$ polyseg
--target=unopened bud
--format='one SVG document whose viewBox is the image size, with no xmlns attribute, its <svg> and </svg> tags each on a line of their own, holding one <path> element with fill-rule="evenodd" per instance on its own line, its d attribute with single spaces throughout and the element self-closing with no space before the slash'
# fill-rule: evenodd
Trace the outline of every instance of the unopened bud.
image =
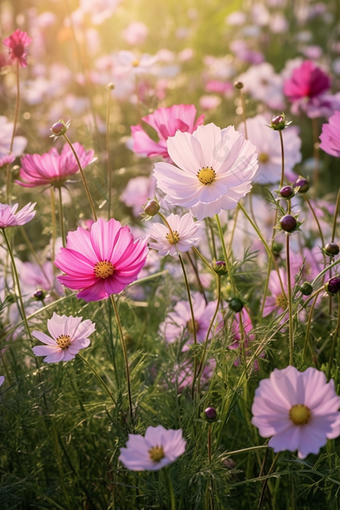
<svg viewBox="0 0 340 510">
<path fill-rule="evenodd" d="M 42 301 L 46 298 L 46 294 L 44 290 L 39 289 L 33 294 L 33 298 L 37 301 Z"/>
<path fill-rule="evenodd" d="M 206 419 L 210 422 L 212 422 L 216 420 L 217 418 L 217 412 L 215 408 L 213 407 L 207 407 L 204 412 Z"/>
<path fill-rule="evenodd" d="M 243 308 L 244 307 L 244 303 L 241 299 L 237 297 L 234 297 L 229 301 L 229 305 L 230 309 L 236 313 L 240 312 Z"/>
<path fill-rule="evenodd" d="M 293 197 L 294 196 L 294 192 L 292 187 L 288 185 L 283 187 L 282 187 L 279 193 L 282 198 L 289 199 Z"/>
<path fill-rule="evenodd" d="M 274 130 L 278 130 L 279 131 L 283 130 L 291 124 L 291 121 L 289 122 L 286 121 L 286 118 L 284 113 L 280 114 L 282 115 L 276 115 L 272 117 L 271 122 L 269 126 L 270 127 Z"/>
<path fill-rule="evenodd" d="M 299 188 L 298 192 L 301 193 L 306 193 L 309 189 L 310 185 L 308 180 L 303 178 L 298 178 L 300 179 L 297 179 L 294 186 Z"/>
<path fill-rule="evenodd" d="M 331 257 L 339 254 L 340 249 L 338 244 L 334 243 L 327 243 L 324 248 L 323 251 L 327 256 L 331 256 Z"/>
<path fill-rule="evenodd" d="M 327 293 L 331 296 L 333 296 L 337 294 L 339 292 L 340 288 L 340 277 L 338 276 L 334 276 L 336 277 L 332 277 L 325 285 L 325 289 Z"/>
<path fill-rule="evenodd" d="M 308 296 L 312 294 L 313 290 L 313 286 L 308 282 L 304 282 L 299 288 L 300 291 L 303 295 Z"/>
<path fill-rule="evenodd" d="M 228 272 L 226 264 L 224 261 L 216 261 L 214 258 L 213 262 L 213 266 L 212 266 L 215 273 L 221 276 L 226 275 Z"/>
<path fill-rule="evenodd" d="M 295 218 L 293 216 L 289 215 L 284 215 L 280 220 L 280 225 L 283 231 L 290 233 L 294 231 L 295 230 L 297 226 L 297 222 Z"/>
<path fill-rule="evenodd" d="M 160 205 L 157 200 L 153 199 L 151 200 L 149 200 L 144 207 L 144 212 L 149 216 L 154 216 L 158 213 L 160 209 Z"/>
<path fill-rule="evenodd" d="M 243 89 L 244 85 L 243 82 L 239 81 L 235 81 L 234 83 L 234 87 L 239 90 Z"/>
</svg>

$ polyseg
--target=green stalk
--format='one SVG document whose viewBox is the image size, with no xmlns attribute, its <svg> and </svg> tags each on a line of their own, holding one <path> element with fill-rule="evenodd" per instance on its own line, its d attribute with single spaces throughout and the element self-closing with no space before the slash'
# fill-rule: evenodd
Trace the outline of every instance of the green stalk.
<svg viewBox="0 0 340 510">
<path fill-rule="evenodd" d="M 55 260 L 55 254 L 56 234 L 57 230 L 56 221 L 56 213 L 55 200 L 55 196 L 53 187 L 50 188 L 51 192 L 51 207 L 52 227 L 52 251 L 51 258 L 52 264 Z M 53 267 L 55 267 L 54 264 Z"/>
<path fill-rule="evenodd" d="M 11 153 L 13 148 L 14 140 L 16 129 L 18 119 L 20 103 L 20 91 L 19 68 L 19 62 L 17 59 L 16 66 L 16 86 L 17 90 L 16 103 L 14 119 L 13 128 L 10 145 L 9 153 Z M 7 182 L 6 193 L 7 201 L 10 205 L 11 201 L 11 179 L 10 164 L 8 164 L 6 173 L 7 175 Z"/>
<path fill-rule="evenodd" d="M 65 132 L 65 134 L 62 135 L 70 147 L 74 155 L 77 162 L 83 183 L 87 196 L 91 209 L 94 220 L 97 221 L 97 217 L 94 205 L 88 185 L 85 176 L 84 172 L 77 154 L 71 142 Z"/>
<path fill-rule="evenodd" d="M 327 374 L 329 380 L 330 379 L 333 362 L 335 351 L 337 339 L 340 333 L 340 297 L 338 294 L 338 315 L 336 328 L 333 334 L 332 344 L 330 354 L 328 368 Z"/>
<path fill-rule="evenodd" d="M 170 496 L 171 508 L 171 510 L 176 510 L 175 499 L 174 491 L 173 487 L 169 473 L 168 468 L 165 469 L 165 474 L 167 479 Z"/>
<path fill-rule="evenodd" d="M 60 229 L 60 233 L 62 240 L 63 247 L 65 248 L 66 244 L 66 239 L 64 225 L 64 220 L 63 207 L 62 198 L 61 187 L 58 188 L 59 208 L 59 217 Z"/>
<path fill-rule="evenodd" d="M 79 353 L 76 355 L 88 366 L 99 382 L 103 387 L 112 401 L 115 406 L 116 406 L 116 402 L 114 398 L 112 393 L 108 387 L 105 382 L 94 367 L 90 364 L 90 362 Z"/>
<path fill-rule="evenodd" d="M 289 365 L 293 365 L 294 336 L 293 327 L 292 301 L 291 277 L 290 256 L 290 246 L 289 241 L 290 239 L 289 234 L 286 234 L 286 257 L 287 275 L 288 297 L 289 322 Z"/>
</svg>

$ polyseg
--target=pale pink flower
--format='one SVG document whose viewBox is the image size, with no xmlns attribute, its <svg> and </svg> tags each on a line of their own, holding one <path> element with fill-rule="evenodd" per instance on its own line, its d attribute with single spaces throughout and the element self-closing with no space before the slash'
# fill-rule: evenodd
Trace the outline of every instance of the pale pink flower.
<svg viewBox="0 0 340 510">
<path fill-rule="evenodd" d="M 6 165 L 13 163 L 13 162 L 15 159 L 15 155 L 12 153 L 9 154 L 1 157 L 0 158 L 0 168 L 1 168 Z"/>
<path fill-rule="evenodd" d="M 167 160 L 169 157 L 167 146 L 167 141 L 169 137 L 173 137 L 177 131 L 193 133 L 199 125 L 203 124 L 204 116 L 201 116 L 195 121 L 197 111 L 194 105 L 188 105 L 181 104 L 166 108 L 160 108 L 151 114 L 142 118 L 144 122 L 152 127 L 157 133 L 159 140 L 158 142 L 153 141 L 144 130 L 141 125 L 131 126 L 131 130 L 134 141 L 133 151 L 142 155 L 147 154 L 148 157 L 161 156 Z"/>
<path fill-rule="evenodd" d="M 286 272 L 283 268 L 279 268 L 280 278 L 281 276 L 281 283 L 278 274 L 276 270 L 271 270 L 268 286 L 271 295 L 266 297 L 263 316 L 266 316 L 275 311 L 278 315 L 282 313 L 287 310 L 288 306 L 287 295 L 288 290 L 287 287 L 287 277 Z M 284 321 L 286 317 L 282 317 L 282 321 Z"/>
<path fill-rule="evenodd" d="M 194 216 L 201 220 L 219 213 L 222 209 L 229 210 L 235 208 L 240 199 L 244 197 L 251 189 L 251 182 L 255 175 L 258 167 L 256 149 L 252 143 L 246 139 L 231 126 L 222 130 L 212 123 L 206 126 L 199 126 L 193 134 L 177 132 L 174 137 L 169 138 L 167 144 L 170 157 L 179 168 L 165 162 L 156 163 L 154 173 L 157 180 L 157 186 L 167 195 L 166 199 L 170 204 L 190 208 Z"/>
<path fill-rule="evenodd" d="M 140 176 L 135 178 L 129 180 L 129 181 L 121 196 L 121 200 L 129 207 L 132 207 L 133 211 L 133 215 L 137 217 L 143 212 L 143 207 L 149 199 L 154 197 L 156 183 L 155 179 L 152 175 L 151 177 Z"/>
<path fill-rule="evenodd" d="M 182 436 L 182 430 L 165 429 L 162 425 L 155 427 L 149 426 L 145 433 L 145 437 L 140 435 L 130 434 L 125 448 L 121 448 L 119 459 L 129 470 L 136 471 L 148 470 L 151 471 L 156 471 L 173 462 L 185 451 L 186 442 Z"/>
<path fill-rule="evenodd" d="M 124 50 L 120 50 L 117 55 L 117 64 L 130 73 L 130 74 L 137 75 L 153 72 L 155 68 L 155 64 L 157 64 L 158 60 L 157 56 L 152 56 L 148 54 L 144 54 L 139 56 L 130 51 Z"/>
<path fill-rule="evenodd" d="M 72 360 L 80 350 L 90 346 L 90 339 L 88 338 L 95 330 L 95 324 L 88 319 L 83 321 L 81 317 L 65 316 L 67 315 L 60 316 L 54 313 L 51 319 L 47 320 L 47 325 L 50 336 L 38 331 L 33 331 L 31 335 L 46 345 L 33 347 L 33 351 L 36 356 L 46 356 L 43 361 L 49 363 Z"/>
<path fill-rule="evenodd" d="M 0 386 L 4 383 L 5 379 L 5 377 L 4 376 L 0 376 Z"/>
<path fill-rule="evenodd" d="M 335 392 L 333 379 L 327 384 L 325 373 L 309 367 L 303 374 L 291 365 L 282 370 L 275 369 L 271 374 L 269 379 L 262 380 L 259 387 L 256 391 L 252 411 L 253 416 L 252 422 L 258 429 L 262 437 L 271 437 L 268 445 L 278 452 L 286 450 L 293 451 L 298 450 L 298 458 L 303 459 L 310 453 L 317 454 L 322 446 L 326 444 L 327 438 L 332 439 L 338 437 L 340 433 L 340 415 L 338 411 L 340 404 L 340 399 Z"/>
<path fill-rule="evenodd" d="M 17 181 L 15 182 L 25 187 L 34 187 L 44 185 L 50 185 L 56 187 L 62 186 L 70 176 L 76 174 L 79 170 L 78 164 L 70 147 L 66 142 L 60 155 L 55 147 L 51 148 L 50 151 L 41 155 L 37 154 L 32 155 L 28 154 L 21 158 L 20 178 L 25 182 Z M 87 151 L 76 141 L 73 145 L 83 169 L 94 161 L 93 156 L 95 151 L 91 150 Z"/>
<path fill-rule="evenodd" d="M 135 241 L 128 226 L 122 227 L 119 221 L 113 219 L 106 221 L 100 219 L 92 225 L 91 232 L 80 227 L 75 231 L 68 233 L 66 248 L 61 248 L 56 257 L 55 265 L 66 274 L 58 277 L 59 281 L 68 288 L 79 291 L 77 297 L 89 301 L 97 301 L 108 298 L 111 294 L 118 294 L 130 283 L 136 280 L 145 263 L 148 251 L 145 240 Z"/>
<path fill-rule="evenodd" d="M 320 144 L 320 148 L 327 153 L 331 155 L 336 157 L 340 157 L 340 111 L 335 111 L 333 115 L 329 119 L 328 123 L 322 125 L 322 133 L 320 136 L 321 143 Z"/>
<path fill-rule="evenodd" d="M 14 124 L 12 122 L 8 122 L 6 116 L 0 116 L 0 157 L 9 155 L 12 135 L 13 131 Z M 15 156 L 20 156 L 26 148 L 27 143 L 27 139 L 22 136 L 15 136 L 13 142 L 13 146 L 12 151 Z"/>
<path fill-rule="evenodd" d="M 282 88 L 283 86 L 283 81 L 281 76 L 275 73 L 273 66 L 267 62 L 260 63 L 262 64 L 252 66 L 244 73 L 238 77 L 238 81 L 241 81 L 244 85 L 244 92 L 249 93 L 253 99 L 264 102 L 270 108 L 279 110 L 284 109 L 285 105 Z"/>
<path fill-rule="evenodd" d="M 5 204 L 0 204 L 0 228 L 5 228 L 15 226 L 19 226 L 23 225 L 27 223 L 35 216 L 36 212 L 34 208 L 36 204 L 29 203 L 16 213 L 19 204 L 15 204 L 12 206 Z"/>
<path fill-rule="evenodd" d="M 9 55 L 10 59 L 14 62 L 18 62 L 20 67 L 27 67 L 27 53 L 26 48 L 31 44 L 32 40 L 27 33 L 17 29 L 12 35 L 7 38 L 3 40 L 3 44 L 9 48 Z"/>
<path fill-rule="evenodd" d="M 146 25 L 142 22 L 135 21 L 130 23 L 123 31 L 123 38 L 131 45 L 139 45 L 143 43 L 148 35 L 149 31 Z"/>
<path fill-rule="evenodd" d="M 167 342 L 172 343 L 182 338 L 186 338 L 189 344 L 193 342 L 193 325 L 189 302 L 187 301 L 178 301 L 174 308 L 174 312 L 170 312 L 165 320 L 160 326 L 160 332 Z M 194 313 L 197 342 L 205 342 L 210 323 L 213 317 L 216 307 L 216 301 L 209 302 L 207 306 L 202 295 L 198 292 L 192 294 L 192 301 Z M 209 335 L 210 339 L 215 333 L 223 327 L 223 317 L 219 311 Z M 186 344 L 182 350 L 189 350 Z"/>
<path fill-rule="evenodd" d="M 116 10 L 121 0 L 80 0 L 80 6 L 79 10 L 81 14 L 87 14 L 91 16 L 91 20 L 94 25 L 100 25 L 104 21 L 112 16 L 112 15 Z"/>
<path fill-rule="evenodd" d="M 255 177 L 254 181 L 262 184 L 275 183 L 279 182 L 281 177 L 282 159 L 280 144 L 278 142 L 278 133 L 268 127 L 270 123 L 270 119 L 263 115 L 258 115 L 246 121 L 248 138 L 255 146 L 258 154 L 258 158 L 259 168 Z M 301 140 L 295 127 L 289 127 L 282 132 L 284 144 L 285 173 L 293 171 L 296 164 L 300 162 L 302 158 L 301 150 Z M 241 123 L 237 128 L 240 133 L 245 134 L 244 123 Z"/>
<path fill-rule="evenodd" d="M 176 373 L 171 382 L 177 384 L 177 390 L 179 394 L 186 388 L 191 388 L 193 381 L 194 367 L 192 362 L 190 360 L 180 367 L 176 366 Z M 216 362 L 214 359 L 210 359 L 205 363 L 203 371 L 201 375 L 201 386 L 203 386 L 210 381 L 213 376 L 216 366 Z"/>
<path fill-rule="evenodd" d="M 217 108 L 220 104 L 221 103 L 221 99 L 219 96 L 215 95 L 204 95 L 200 97 L 199 102 L 200 107 L 204 110 L 213 110 Z"/>
<path fill-rule="evenodd" d="M 149 247 L 158 251 L 159 255 L 163 256 L 168 255 L 177 256 L 178 252 L 187 252 L 192 246 L 196 246 L 200 240 L 200 236 L 196 237 L 201 225 L 199 222 L 195 222 L 190 212 L 181 216 L 175 214 L 171 214 L 166 218 L 172 230 L 172 234 L 169 230 L 167 226 L 161 223 L 154 223 L 149 233 L 149 239 L 154 239 L 156 242 L 149 242 Z"/>
</svg>

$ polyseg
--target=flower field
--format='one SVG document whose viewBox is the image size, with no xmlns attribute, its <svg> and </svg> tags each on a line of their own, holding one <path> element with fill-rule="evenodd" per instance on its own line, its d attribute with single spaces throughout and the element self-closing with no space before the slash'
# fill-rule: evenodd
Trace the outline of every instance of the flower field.
<svg viewBox="0 0 340 510">
<path fill-rule="evenodd" d="M 340 510 L 340 158 L 340 9 L 337 1 L 287 0 L 209 1 L 195 0 L 0 0 L 0 509 L 119 510 L 306 510 Z"/>
</svg>

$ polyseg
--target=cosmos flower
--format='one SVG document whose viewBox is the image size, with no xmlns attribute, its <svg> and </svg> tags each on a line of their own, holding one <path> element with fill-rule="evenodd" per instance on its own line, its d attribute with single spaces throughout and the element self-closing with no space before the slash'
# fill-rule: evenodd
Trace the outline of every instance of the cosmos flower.
<svg viewBox="0 0 340 510">
<path fill-rule="evenodd" d="M 38 331 L 33 331 L 31 335 L 46 345 L 33 347 L 33 351 L 36 356 L 46 356 L 43 361 L 49 363 L 53 363 L 63 361 L 67 361 L 73 359 L 80 350 L 89 346 L 90 342 L 89 336 L 95 331 L 95 324 L 88 320 L 82 321 L 82 317 L 65 316 L 67 315 L 60 316 L 54 313 L 51 319 L 47 320 L 47 325 L 50 336 Z"/>
<path fill-rule="evenodd" d="M 154 173 L 157 180 L 157 186 L 167 195 L 166 200 L 171 204 L 190 208 L 194 216 L 201 220 L 219 213 L 222 209 L 229 210 L 235 208 L 239 200 L 245 196 L 251 189 L 251 182 L 255 175 L 258 167 L 255 147 L 231 126 L 222 130 L 212 123 L 205 126 L 199 126 L 193 134 L 177 131 L 174 137 L 169 138 L 167 144 L 170 157 L 179 168 L 165 162 L 156 163 Z"/>
<path fill-rule="evenodd" d="M 195 237 L 201 225 L 193 220 L 191 213 L 187 213 L 180 217 L 179 215 L 171 214 L 166 218 L 171 228 L 172 234 L 169 230 L 167 226 L 161 223 L 154 223 L 149 233 L 149 238 L 154 240 L 157 242 L 150 242 L 149 245 L 152 249 L 158 250 L 159 255 L 164 256 L 169 254 L 173 256 L 177 256 L 178 252 L 186 252 L 193 246 L 197 245 L 200 241 L 200 237 Z"/>
<path fill-rule="evenodd" d="M 126 448 L 121 448 L 119 459 L 129 470 L 136 471 L 148 470 L 151 471 L 156 471 L 173 462 L 185 451 L 186 442 L 182 436 L 182 430 L 165 429 L 162 425 L 155 427 L 149 426 L 145 433 L 145 438 L 141 435 L 129 434 L 129 439 L 126 444 Z"/>
<path fill-rule="evenodd" d="M 4 383 L 5 379 L 5 377 L 4 376 L 0 376 L 0 386 Z"/>
<path fill-rule="evenodd" d="M 143 206 L 148 200 L 150 198 L 154 196 L 156 184 L 154 176 L 149 177 L 141 176 L 137 177 L 129 180 L 128 183 L 121 196 L 121 200 L 129 207 L 132 207 L 133 211 L 133 215 L 137 217 L 141 214 L 143 210 Z"/>
<path fill-rule="evenodd" d="M 311 61 L 305 60 L 300 67 L 294 69 L 290 78 L 285 81 L 284 86 L 284 93 L 292 103 L 293 102 L 303 99 L 309 100 L 319 96 L 330 88 L 330 78 L 318 67 Z"/>
<path fill-rule="evenodd" d="M 143 43 L 148 35 L 149 31 L 146 25 L 139 21 L 135 21 L 130 23 L 123 31 L 123 36 L 124 40 L 128 42 L 131 45 L 139 45 Z"/>
<path fill-rule="evenodd" d="M 320 144 L 320 148 L 327 153 L 331 155 L 336 157 L 340 157 L 340 111 L 335 111 L 333 115 L 329 118 L 329 122 L 322 125 L 322 133 L 320 136 L 321 143 Z"/>
<path fill-rule="evenodd" d="M 100 219 L 94 223 L 89 231 L 79 227 L 76 231 L 68 233 L 66 248 L 61 248 L 56 257 L 55 265 L 66 274 L 58 277 L 59 281 L 68 288 L 79 291 L 77 297 L 89 301 L 97 301 L 108 298 L 111 294 L 118 294 L 130 283 L 136 280 L 138 275 L 145 263 L 148 251 L 145 240 L 135 241 L 128 227 L 122 227 L 119 221 L 113 219 L 106 221 Z"/>
<path fill-rule="evenodd" d="M 186 388 L 191 388 L 193 382 L 194 366 L 191 359 L 180 366 L 175 366 L 175 374 L 171 381 L 173 383 L 177 385 L 177 390 L 179 394 Z M 210 381 L 213 376 L 216 366 L 216 361 L 213 359 L 208 359 L 204 366 L 203 371 L 201 375 L 201 386 L 203 386 Z"/>
<path fill-rule="evenodd" d="M 9 154 L 1 157 L 0 158 L 0 168 L 1 168 L 6 165 L 13 163 L 13 162 L 15 159 L 15 155 L 12 153 Z"/>
<path fill-rule="evenodd" d="M 282 90 L 282 85 L 283 81 L 281 76 L 276 73 L 272 65 L 267 62 L 263 62 L 257 65 L 250 66 L 246 72 L 238 76 L 237 80 L 243 83 L 244 85 L 243 91 L 250 94 L 253 99 L 264 102 L 270 108 L 278 110 L 284 109 L 285 105 Z"/>
<path fill-rule="evenodd" d="M 9 154 L 14 124 L 12 122 L 8 122 L 6 116 L 0 116 L 0 157 L 6 157 L 11 156 Z M 12 152 L 15 156 L 20 156 L 26 148 L 27 142 L 26 138 L 22 136 L 15 136 L 13 141 L 13 145 Z"/>
<path fill-rule="evenodd" d="M 268 127 L 270 121 L 265 115 L 258 115 L 246 121 L 248 138 L 255 146 L 258 153 L 258 158 L 259 168 L 256 174 L 254 181 L 262 184 L 275 183 L 279 182 L 281 177 L 282 158 L 281 153 L 281 148 L 278 142 L 278 133 Z M 292 172 L 296 164 L 300 162 L 302 158 L 301 150 L 301 140 L 295 127 L 290 127 L 282 131 L 284 146 L 285 168 L 285 173 Z M 245 134 L 243 122 L 237 128 L 240 133 Z"/>
<path fill-rule="evenodd" d="M 189 302 L 185 301 L 180 301 L 176 303 L 173 312 L 170 312 L 165 320 L 160 326 L 160 330 L 166 341 L 172 343 L 179 339 L 183 336 L 189 339 L 189 343 L 193 343 L 193 325 Z M 216 307 L 216 301 L 212 301 L 206 305 L 205 301 L 202 295 L 198 292 L 192 294 L 192 299 L 195 321 L 195 326 L 197 341 L 201 342 L 205 341 L 211 320 L 213 317 Z M 223 321 L 222 314 L 218 313 L 214 325 L 210 333 L 209 339 L 213 336 L 215 330 L 220 330 L 223 326 Z M 182 350 L 188 349 L 186 344 Z"/>
<path fill-rule="evenodd" d="M 144 122 L 152 127 L 157 133 L 159 140 L 158 142 L 153 141 L 144 130 L 141 125 L 131 126 L 132 135 L 134 140 L 133 151 L 138 154 L 142 155 L 147 154 L 148 157 L 161 156 L 167 160 L 169 157 L 167 146 L 167 139 L 175 135 L 176 131 L 179 131 L 192 133 L 196 130 L 198 126 L 203 124 L 204 118 L 203 114 L 195 121 L 197 111 L 194 105 L 188 105 L 180 104 L 174 105 L 168 108 L 160 108 L 151 114 L 142 118 Z"/>
<path fill-rule="evenodd" d="M 27 53 L 26 48 L 31 44 L 32 40 L 27 33 L 17 29 L 12 35 L 7 38 L 3 40 L 3 44 L 9 48 L 9 55 L 10 59 L 14 62 L 18 62 L 20 67 L 27 67 Z"/>
<path fill-rule="evenodd" d="M 317 454 L 322 446 L 326 444 L 327 438 L 332 439 L 338 437 L 340 433 L 340 415 L 338 411 L 340 404 L 340 399 L 335 392 L 333 379 L 327 384 L 325 373 L 309 367 L 303 374 L 291 365 L 282 370 L 275 369 L 271 374 L 269 379 L 262 380 L 255 393 L 255 397 L 252 408 L 252 423 L 258 428 L 261 437 L 271 437 L 268 444 L 277 452 L 286 450 L 293 451 L 298 450 L 298 456 L 301 460 L 311 453 Z"/>
<path fill-rule="evenodd" d="M 0 228 L 5 228 L 15 226 L 19 226 L 23 225 L 27 223 L 35 216 L 36 212 L 34 208 L 36 204 L 29 203 L 16 213 L 19 204 L 15 204 L 12 206 L 5 204 L 0 204 Z"/>
<path fill-rule="evenodd" d="M 20 178 L 25 182 L 17 181 L 15 182 L 25 187 L 34 187 L 44 185 L 50 185 L 56 187 L 62 186 L 69 177 L 79 171 L 79 167 L 72 151 L 69 145 L 65 144 L 60 155 L 55 147 L 51 148 L 50 151 L 41 155 L 37 154 L 32 155 L 28 154 L 21 158 Z M 87 151 L 77 142 L 73 144 L 83 169 L 89 164 L 94 161 L 93 156 L 95 151 L 91 150 Z"/>
<path fill-rule="evenodd" d="M 268 286 L 271 295 L 266 297 L 263 316 L 267 316 L 274 311 L 278 314 L 280 314 L 287 310 L 288 305 L 287 296 L 287 277 L 286 272 L 283 268 L 279 268 L 279 272 L 281 277 L 282 287 L 280 281 L 278 274 L 276 270 L 271 270 Z M 285 317 L 281 320 L 284 321 Z"/>
</svg>

